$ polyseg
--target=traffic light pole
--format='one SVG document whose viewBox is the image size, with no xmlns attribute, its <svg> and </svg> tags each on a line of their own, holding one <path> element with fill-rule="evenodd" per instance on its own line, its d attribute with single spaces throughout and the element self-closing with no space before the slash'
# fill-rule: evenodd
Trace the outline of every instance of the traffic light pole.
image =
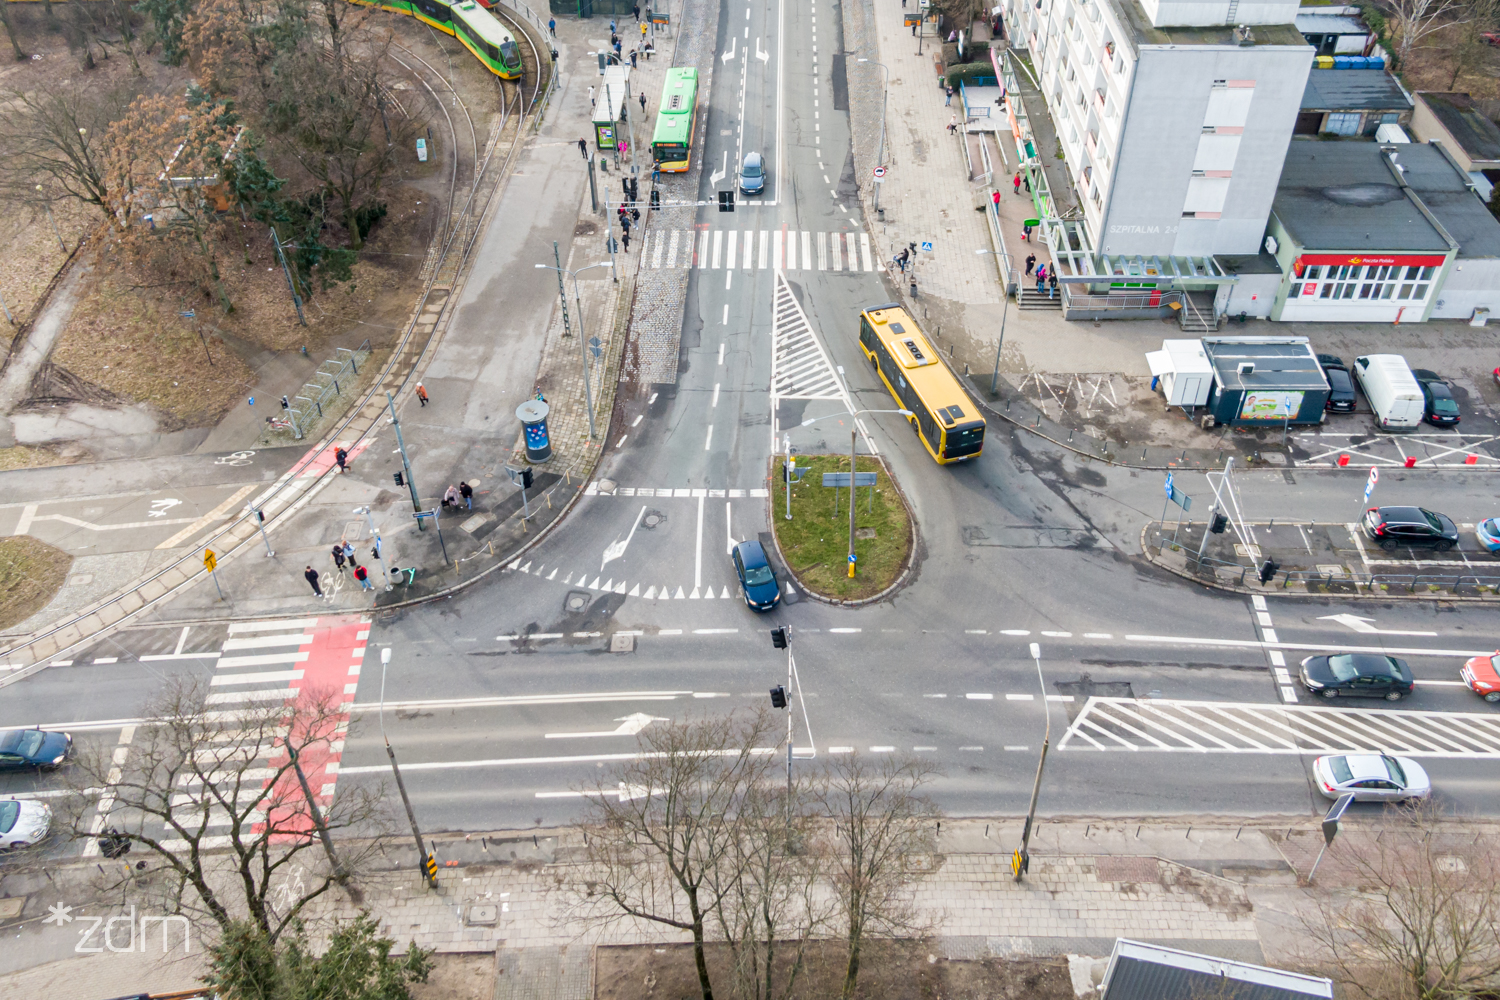
<svg viewBox="0 0 1500 1000">
<path fill-rule="evenodd" d="M 391 650 L 387 647 L 381 651 L 382 669 L 379 716 L 382 736 L 395 780 L 407 814 L 418 850 L 419 870 L 430 888 L 437 888 L 437 881 L 434 868 L 427 864 L 427 853 L 414 811 L 402 779 L 393 749 L 385 732 L 383 722 L 383 704 L 386 669 L 391 659 Z"/>
<path fill-rule="evenodd" d="M 1045 734 L 1027 815 L 1022 834 L 1021 843 L 1013 859 L 1014 881 L 1020 882 L 1029 867 L 1029 839 L 1033 826 L 1043 770 L 1050 743 L 1050 708 L 1047 700 L 1045 684 L 1041 668 L 1039 643 L 1030 643 L 1030 652 L 1036 664 L 1041 692 L 1041 700 L 1045 721 Z"/>
<path fill-rule="evenodd" d="M 422 510 L 414 482 L 398 419 L 395 412 L 392 394 L 387 392 L 388 409 L 390 414 L 390 420 L 394 428 L 402 461 L 406 482 L 413 505 L 414 514 L 420 514 Z M 422 520 L 418 517 L 417 524 L 419 531 L 425 530 Z"/>
</svg>

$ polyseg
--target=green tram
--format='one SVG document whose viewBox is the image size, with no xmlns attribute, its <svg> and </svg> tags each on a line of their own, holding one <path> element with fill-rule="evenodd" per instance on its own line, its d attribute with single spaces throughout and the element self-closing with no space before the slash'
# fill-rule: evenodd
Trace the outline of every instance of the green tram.
<svg viewBox="0 0 1500 1000">
<path fill-rule="evenodd" d="M 523 73 L 521 54 L 513 35 L 497 18 L 475 0 L 464 0 L 452 4 L 437 0 L 350 0 L 356 3 L 414 16 L 419 20 L 458 39 L 472 54 L 492 72 L 504 79 L 512 80 L 519 79 Z"/>
<path fill-rule="evenodd" d="M 659 107 L 652 142 L 652 150 L 656 168 L 663 172 L 685 172 L 690 168 L 691 154 L 695 133 L 697 81 L 697 69 L 675 66 L 668 70 Z"/>
</svg>

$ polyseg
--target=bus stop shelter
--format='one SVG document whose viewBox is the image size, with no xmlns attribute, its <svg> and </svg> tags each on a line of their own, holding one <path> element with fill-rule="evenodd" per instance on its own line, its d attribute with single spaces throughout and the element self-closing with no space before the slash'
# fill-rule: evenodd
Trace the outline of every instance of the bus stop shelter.
<svg viewBox="0 0 1500 1000">
<path fill-rule="evenodd" d="M 629 98 L 629 66 L 612 65 L 605 68 L 601 82 L 595 92 L 593 114 L 596 148 L 602 151 L 619 151 L 621 141 L 629 137 L 624 134 L 624 115 L 625 103 Z"/>
</svg>

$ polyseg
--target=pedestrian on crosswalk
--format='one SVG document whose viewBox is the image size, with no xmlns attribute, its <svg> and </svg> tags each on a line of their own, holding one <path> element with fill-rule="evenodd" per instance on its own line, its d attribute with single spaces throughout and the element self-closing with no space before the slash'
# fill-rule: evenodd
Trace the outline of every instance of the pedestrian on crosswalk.
<svg viewBox="0 0 1500 1000">
<path fill-rule="evenodd" d="M 337 570 L 342 573 L 345 569 L 345 558 L 343 548 L 341 543 L 335 543 L 332 549 L 332 557 Z"/>
<path fill-rule="evenodd" d="M 364 566 L 356 566 L 354 573 L 354 577 L 359 583 L 363 590 L 372 590 L 374 589 L 368 578 L 368 572 Z"/>
<path fill-rule="evenodd" d="M 304 575 L 311 586 L 315 594 L 320 598 L 324 596 L 319 584 L 319 574 L 310 565 L 306 566 Z"/>
</svg>

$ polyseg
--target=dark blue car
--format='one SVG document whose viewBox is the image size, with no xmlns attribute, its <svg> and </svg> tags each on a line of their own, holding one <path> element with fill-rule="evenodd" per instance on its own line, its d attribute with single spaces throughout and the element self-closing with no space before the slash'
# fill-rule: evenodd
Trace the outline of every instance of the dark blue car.
<svg viewBox="0 0 1500 1000">
<path fill-rule="evenodd" d="M 760 541 L 750 540 L 739 543 L 734 549 L 732 556 L 739 582 L 747 605 L 753 610 L 760 612 L 772 610 L 780 600 L 779 588 Z"/>
<path fill-rule="evenodd" d="M 37 729 L 0 731 L 0 770 L 52 767 L 61 765 L 72 750 L 72 738 L 69 734 L 45 731 Z"/>
</svg>

